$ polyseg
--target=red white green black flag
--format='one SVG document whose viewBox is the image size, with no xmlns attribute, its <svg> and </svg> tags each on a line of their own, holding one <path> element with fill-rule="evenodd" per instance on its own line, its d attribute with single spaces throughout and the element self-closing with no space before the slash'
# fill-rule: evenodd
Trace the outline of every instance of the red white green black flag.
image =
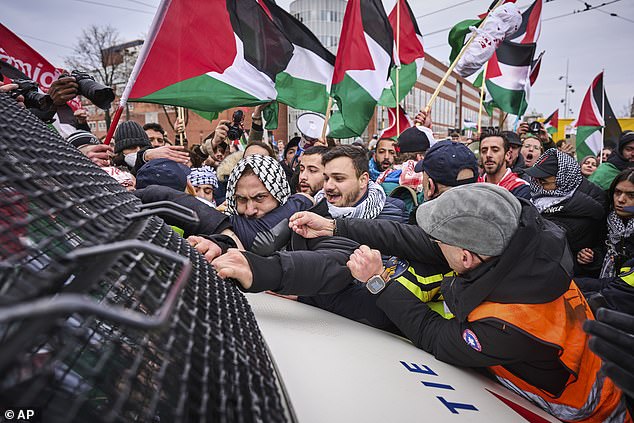
<svg viewBox="0 0 634 423">
<path fill-rule="evenodd" d="M 283 13 L 271 1 L 239 0 L 163 0 L 160 6 L 121 102 L 128 100 L 176 105 L 209 112 L 218 112 L 232 107 L 255 105 L 277 100 L 298 108 L 324 112 L 327 101 L 327 85 L 331 78 L 334 62 L 334 58 L 303 25 Z M 301 88 L 302 95 L 296 95 Z"/>
<path fill-rule="evenodd" d="M 584 157 L 588 155 L 598 156 L 603 148 L 603 138 L 602 129 L 604 125 L 603 110 L 604 99 L 603 96 L 603 71 L 595 77 L 584 97 L 576 124 L 577 129 L 576 138 L 576 149 L 578 157 Z"/>
<path fill-rule="evenodd" d="M 558 130 L 558 109 L 557 109 L 549 116 L 544 120 L 544 126 L 546 130 L 551 136 L 552 137 Z"/>
<path fill-rule="evenodd" d="M 373 115 L 376 106 L 387 83 L 393 62 L 393 40 L 392 29 L 381 0 L 349 0 L 346 7 L 332 82 L 331 95 L 335 101 L 338 109 L 330 119 L 331 130 L 329 135 L 335 138 L 346 138 L 362 134 Z"/>
</svg>

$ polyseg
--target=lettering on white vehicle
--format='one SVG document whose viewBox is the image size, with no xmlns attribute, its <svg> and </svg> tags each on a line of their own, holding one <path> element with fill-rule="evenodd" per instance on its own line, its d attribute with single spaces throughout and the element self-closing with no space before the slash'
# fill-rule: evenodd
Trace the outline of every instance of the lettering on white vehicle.
<svg viewBox="0 0 634 423">
<path fill-rule="evenodd" d="M 447 400 L 444 396 L 435 396 L 452 414 L 460 414 L 459 410 L 479 411 L 474 405 L 466 403 Z M 429 367 L 425 365 L 420 365 L 413 363 L 407 363 L 403 361 L 399 361 L 409 372 L 421 374 L 433 377 L 438 377 L 439 375 Z M 451 391 L 455 391 L 455 389 L 450 385 L 433 381 L 421 381 L 422 385 L 430 388 L 445 389 Z"/>
</svg>

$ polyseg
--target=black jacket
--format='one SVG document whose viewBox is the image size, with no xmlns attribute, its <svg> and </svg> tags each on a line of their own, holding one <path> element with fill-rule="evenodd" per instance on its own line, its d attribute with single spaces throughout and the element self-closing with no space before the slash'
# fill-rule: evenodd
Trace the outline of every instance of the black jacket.
<svg viewBox="0 0 634 423">
<path fill-rule="evenodd" d="M 557 350 L 542 344 L 509 325 L 493 320 L 467 322 L 467 315 L 482 302 L 488 300 L 505 303 L 539 303 L 550 302 L 565 293 L 570 285 L 573 263 L 563 230 L 540 217 L 536 209 L 527 202 L 522 202 L 522 214 L 518 231 L 502 256 L 459 277 L 444 280 L 441 288 L 447 305 L 455 317 L 449 321 L 433 311 L 400 283 L 391 282 L 379 296 L 377 304 L 403 333 L 417 346 L 433 354 L 439 360 L 466 367 L 485 367 L 500 365 L 532 384 L 549 392 L 558 393 L 564 388 L 569 374 L 559 363 Z M 449 268 L 440 250 L 419 227 L 387 221 L 366 221 L 355 219 L 337 219 L 338 234 L 378 249 L 383 253 L 443 266 L 448 272 Z M 482 346 L 480 352 L 469 346 L 463 338 L 466 330 L 473 331 Z"/>
<path fill-rule="evenodd" d="M 195 211 L 199 219 L 198 223 L 176 219 L 170 216 L 160 216 L 170 225 L 176 226 L 183 229 L 185 237 L 192 235 L 208 235 L 217 234 L 226 229 L 232 229 L 229 217 L 195 198 L 194 196 L 168 187 L 157 185 L 153 185 L 135 191 L 132 193 L 144 203 L 150 203 L 160 201 L 170 201 Z"/>
<path fill-rule="evenodd" d="M 574 255 L 583 248 L 591 248 L 597 245 L 602 238 L 607 206 L 607 197 L 604 191 L 584 178 L 572 197 L 559 204 L 548 208 L 541 213 L 543 217 L 555 223 L 565 230 L 567 240 Z"/>
<path fill-rule="evenodd" d="M 613 277 L 597 279 L 591 278 L 583 278 L 575 279 L 576 283 L 587 299 L 590 306 L 595 313 L 599 308 L 604 307 L 628 314 L 634 315 L 634 269 L 634 257 L 620 265 L 617 271 L 617 275 Z"/>
</svg>

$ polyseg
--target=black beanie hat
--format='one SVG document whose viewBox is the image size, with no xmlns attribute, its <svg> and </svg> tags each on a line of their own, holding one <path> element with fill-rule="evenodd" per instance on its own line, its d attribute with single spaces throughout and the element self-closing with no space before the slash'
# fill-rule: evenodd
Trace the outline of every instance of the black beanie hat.
<svg viewBox="0 0 634 423">
<path fill-rule="evenodd" d="M 147 135 L 141 126 L 141 125 L 134 121 L 126 121 L 119 124 L 114 135 L 115 145 L 114 153 L 116 154 L 121 152 L 125 149 L 137 146 L 144 147 L 149 147 L 151 144 Z"/>
<path fill-rule="evenodd" d="M 287 144 L 284 149 L 283 156 L 285 158 L 287 153 L 289 149 L 294 147 L 298 147 L 301 140 L 301 137 L 292 137 Z"/>
<path fill-rule="evenodd" d="M 78 148 L 84 145 L 91 144 L 101 144 L 98 138 L 90 132 L 82 130 L 78 130 L 70 135 L 67 139 L 72 145 Z"/>
</svg>

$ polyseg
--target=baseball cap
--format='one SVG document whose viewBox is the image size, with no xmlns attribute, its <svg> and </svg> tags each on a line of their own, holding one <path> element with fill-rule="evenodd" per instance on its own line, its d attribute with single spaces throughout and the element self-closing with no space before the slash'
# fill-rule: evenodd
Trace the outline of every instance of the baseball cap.
<svg viewBox="0 0 634 423">
<path fill-rule="evenodd" d="M 400 135 L 396 144 L 399 148 L 399 152 L 403 153 L 410 152 L 426 152 L 430 147 L 432 141 L 425 130 L 427 128 L 414 126 L 403 131 Z"/>
<path fill-rule="evenodd" d="M 545 178 L 551 176 L 556 176 L 558 169 L 558 161 L 555 149 L 550 149 L 544 153 L 532 167 L 525 170 L 526 174 L 534 178 Z"/>
<path fill-rule="evenodd" d="M 437 142 L 427 152 L 424 159 L 418 162 L 415 167 L 415 172 L 425 172 L 436 182 L 448 186 L 456 186 L 476 182 L 478 175 L 478 169 L 477 160 L 473 152 L 467 147 L 461 143 L 446 140 Z M 458 173 L 464 169 L 471 169 L 473 172 L 473 178 L 458 180 Z"/>
<path fill-rule="evenodd" d="M 502 254 L 518 228 L 522 208 L 519 200 L 506 189 L 493 184 L 470 184 L 452 188 L 433 200 L 423 203 L 416 212 L 416 222 L 430 237 L 438 240 L 445 244 L 455 246 L 466 249 L 475 253 L 490 256 L 498 256 Z"/>
<path fill-rule="evenodd" d="M 516 133 L 512 131 L 503 131 L 502 133 L 507 139 L 509 143 L 509 144 L 514 145 L 521 146 L 523 145 L 521 140 L 517 133 Z"/>
<path fill-rule="evenodd" d="M 142 166 L 137 173 L 136 189 L 141 189 L 151 185 L 160 185 L 169 187 L 180 191 L 184 191 L 187 185 L 187 178 L 191 170 L 186 166 L 165 158 L 157 159 L 151 160 Z"/>
</svg>

